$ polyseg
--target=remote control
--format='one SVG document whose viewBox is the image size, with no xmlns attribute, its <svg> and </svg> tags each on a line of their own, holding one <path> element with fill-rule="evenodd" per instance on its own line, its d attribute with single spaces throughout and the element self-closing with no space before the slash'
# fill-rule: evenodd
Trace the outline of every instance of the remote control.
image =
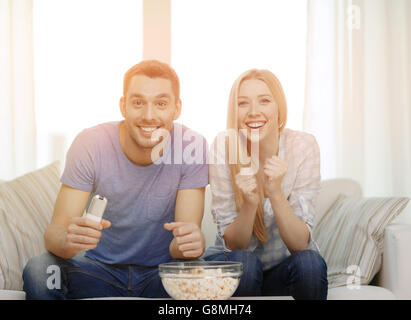
<svg viewBox="0 0 411 320">
<path fill-rule="evenodd" d="M 107 200 L 108 199 L 103 196 L 97 195 L 95 195 L 92 199 L 85 217 L 89 218 L 95 221 L 100 222 L 102 218 L 107 205 Z"/>
</svg>

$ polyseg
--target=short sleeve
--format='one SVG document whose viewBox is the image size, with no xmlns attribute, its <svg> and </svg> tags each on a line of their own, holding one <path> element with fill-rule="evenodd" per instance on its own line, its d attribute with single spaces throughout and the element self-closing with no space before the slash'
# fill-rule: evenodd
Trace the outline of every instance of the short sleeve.
<svg viewBox="0 0 411 320">
<path fill-rule="evenodd" d="M 290 194 L 288 201 L 295 214 L 305 222 L 311 234 L 315 217 L 314 202 L 320 190 L 321 179 L 320 170 L 320 154 L 319 147 L 313 135 L 307 135 L 308 139 L 307 138 L 308 143 L 304 143 L 302 146 L 303 159 L 299 165 L 294 186 Z"/>
<path fill-rule="evenodd" d="M 211 211 L 213 215 L 214 222 L 216 223 L 217 227 L 218 236 L 223 239 L 225 230 L 234 220 L 237 215 L 237 210 L 236 206 L 234 188 L 233 190 L 231 174 L 225 155 L 225 136 L 221 133 L 213 142 L 210 151 L 210 165 L 209 172 L 210 188 L 212 199 Z"/>
<path fill-rule="evenodd" d="M 178 189 L 184 189 L 201 188 L 207 186 L 209 183 L 208 174 L 209 176 L 208 157 L 208 145 L 206 139 L 200 135 L 195 133 L 194 131 L 189 131 L 192 132 L 191 137 L 194 137 L 194 139 L 184 146 L 183 152 L 182 171 L 181 179 L 179 184 Z"/>
<path fill-rule="evenodd" d="M 64 184 L 77 189 L 85 191 L 92 191 L 94 187 L 95 177 L 95 162 L 97 158 L 95 142 L 92 138 L 92 134 L 86 129 L 76 136 L 66 155 L 66 159 L 65 168 L 60 181 Z"/>
</svg>

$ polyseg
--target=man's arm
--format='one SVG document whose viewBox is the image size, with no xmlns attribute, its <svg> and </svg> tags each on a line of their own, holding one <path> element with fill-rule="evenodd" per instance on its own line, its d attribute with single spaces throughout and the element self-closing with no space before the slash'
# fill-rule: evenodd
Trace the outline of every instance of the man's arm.
<svg viewBox="0 0 411 320">
<path fill-rule="evenodd" d="M 47 250 L 60 257 L 68 259 L 72 257 L 82 250 L 87 250 L 95 248 L 101 236 L 101 230 L 105 227 L 109 227 L 110 223 L 103 219 L 101 223 L 82 217 L 84 211 L 86 207 L 90 194 L 90 192 L 79 190 L 62 184 L 55 203 L 53 215 L 50 223 L 45 232 L 44 236 L 45 246 Z"/>
<path fill-rule="evenodd" d="M 174 238 L 170 244 L 169 250 L 172 257 L 176 259 L 185 259 L 198 258 L 203 254 L 205 247 L 205 242 L 203 233 L 201 231 L 201 225 L 204 209 L 204 205 L 205 187 L 201 188 L 195 189 L 182 189 L 177 192 L 177 196 L 175 210 L 175 222 L 165 224 L 165 229 L 173 231 Z"/>
</svg>

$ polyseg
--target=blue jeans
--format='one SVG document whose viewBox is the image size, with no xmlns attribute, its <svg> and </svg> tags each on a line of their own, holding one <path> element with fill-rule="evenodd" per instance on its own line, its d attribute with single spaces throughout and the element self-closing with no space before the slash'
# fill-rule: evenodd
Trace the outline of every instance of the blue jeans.
<svg viewBox="0 0 411 320">
<path fill-rule="evenodd" d="M 45 253 L 29 260 L 24 269 L 23 274 L 23 289 L 26 293 L 26 299 L 40 299 L 44 300 L 55 299 L 76 299 L 96 297 L 147 297 L 168 298 L 169 296 L 164 289 L 160 279 L 157 267 L 148 267 L 132 265 L 110 265 L 99 262 L 81 255 L 77 255 L 70 259 L 63 259 L 50 253 Z"/>
<path fill-rule="evenodd" d="M 297 300 L 326 300 L 328 291 L 327 268 L 325 261 L 318 252 L 311 250 L 305 250 L 294 253 L 269 270 L 263 271 L 262 263 L 254 253 L 246 250 L 231 251 L 233 252 L 216 253 L 205 257 L 204 260 L 211 261 L 237 261 L 243 263 L 243 274 L 234 296 L 291 296 Z"/>
</svg>

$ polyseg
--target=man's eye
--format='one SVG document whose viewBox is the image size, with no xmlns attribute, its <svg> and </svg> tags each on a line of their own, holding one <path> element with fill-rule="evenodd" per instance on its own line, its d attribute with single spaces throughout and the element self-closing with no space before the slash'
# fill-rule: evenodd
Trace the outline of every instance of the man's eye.
<svg viewBox="0 0 411 320">
<path fill-rule="evenodd" d="M 157 101 L 157 106 L 162 107 L 163 107 L 163 108 L 167 106 L 167 102 L 163 101 L 159 101 L 158 103 Z"/>
<path fill-rule="evenodd" d="M 144 103 L 140 100 L 134 100 L 133 103 L 133 105 L 140 106 Z"/>
</svg>

